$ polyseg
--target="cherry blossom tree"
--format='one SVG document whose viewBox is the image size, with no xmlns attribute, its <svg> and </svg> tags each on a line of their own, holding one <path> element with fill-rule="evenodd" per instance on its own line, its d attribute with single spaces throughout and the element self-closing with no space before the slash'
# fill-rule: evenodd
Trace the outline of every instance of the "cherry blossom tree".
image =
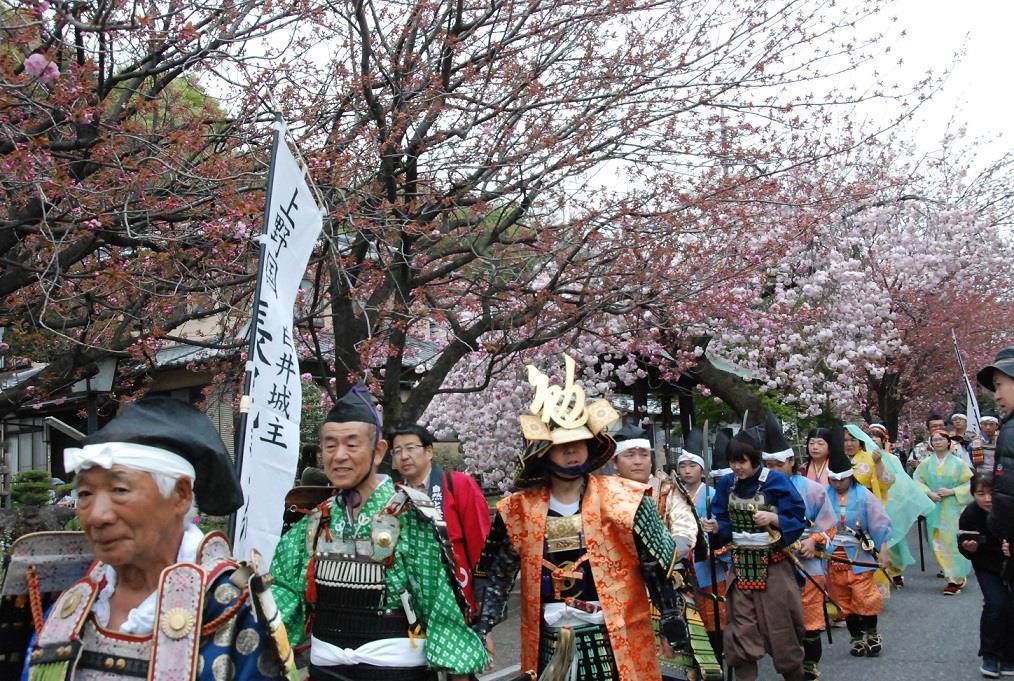
<svg viewBox="0 0 1014 681">
<path fill-rule="evenodd" d="M 966 175 L 952 153 L 917 164 L 902 160 L 913 156 L 879 157 L 877 166 L 893 177 L 866 194 L 856 193 L 819 224 L 811 240 L 788 242 L 785 254 L 741 291 L 750 300 L 733 324 L 713 324 L 711 350 L 756 372 L 763 390 L 777 390 L 783 400 L 797 405 L 807 414 L 829 411 L 881 419 L 895 435 L 901 410 L 909 402 L 921 409 L 931 402 L 950 404 L 952 396 L 964 393 L 950 340 L 954 328 L 971 354 L 965 361 L 975 367 L 1010 338 L 1014 281 L 1008 270 L 1013 247 L 1003 228 L 1009 212 L 1009 198 L 997 176 L 1010 165 L 1003 159 L 979 176 Z M 867 164 L 864 178 L 875 177 L 878 171 Z"/>
<path fill-rule="evenodd" d="M 863 68 L 879 39 L 856 28 L 881 5 L 868 1 L 844 9 L 832 3 L 554 0 L 536 3 L 513 0 L 412 3 L 360 0 L 335 4 L 306 29 L 328 45 L 262 73 L 293 126 L 330 214 L 330 251 L 311 268 L 307 316 L 328 316 L 330 329 L 309 339 L 334 393 L 369 373 L 389 419 L 417 419 L 438 394 L 487 387 L 500 367 L 517 365 L 512 357 L 604 325 L 605 319 L 634 315 L 632 333 L 654 323 L 639 315 L 658 305 L 682 306 L 687 312 L 710 286 L 722 286 L 741 269 L 758 266 L 760 253 L 800 230 L 739 219 L 762 210 L 777 176 L 864 143 L 879 131 L 827 125 L 869 100 L 897 102 L 899 115 L 921 95 L 908 100 L 888 88 L 838 92 L 824 77 Z M 450 379 L 464 359 L 478 366 L 477 385 Z M 409 360 L 417 339 L 426 339 L 434 347 L 423 366 Z"/>
<path fill-rule="evenodd" d="M 998 348 L 1011 342 L 1014 284 L 1008 268 L 1013 249 L 1003 226 L 1008 213 L 1003 182 L 995 178 L 1007 165 L 1002 162 L 957 184 L 954 162 L 911 164 L 889 147 L 877 151 L 876 164 L 830 161 L 818 175 L 828 181 L 828 192 L 814 192 L 812 180 L 780 178 L 782 198 L 769 186 L 769 200 L 788 209 L 760 211 L 748 219 L 769 237 L 746 242 L 721 256 L 741 259 L 741 267 L 722 267 L 704 258 L 692 273 L 680 273 L 680 286 L 699 280 L 700 295 L 682 299 L 666 284 L 678 279 L 656 265 L 658 302 L 645 299 L 637 310 L 613 316 L 594 329 L 542 349 L 525 358 L 546 370 L 558 369 L 560 350 L 577 357 L 586 390 L 609 397 L 643 375 L 644 362 L 654 365 L 671 383 L 688 377 L 698 385 L 700 395 L 722 397 L 740 416 L 749 411 L 751 423 L 763 417 L 763 393 L 797 409 L 802 417 L 828 413 L 882 420 L 896 434 L 899 415 L 907 404 L 919 409 L 934 403 L 947 409 L 961 389 L 950 340 L 951 328 L 956 329 L 970 367 L 979 366 Z M 529 391 L 519 357 L 481 392 L 438 395 L 425 416 L 441 435 L 456 435 L 466 451 L 466 464 L 496 483 L 504 483 L 521 445 L 514 416 L 526 408 Z M 709 356 L 732 360 L 753 375 L 752 385 L 714 365 Z M 449 377 L 455 386 L 482 385 L 478 363 Z M 804 203 L 798 194 L 805 185 L 812 200 Z M 708 281 L 720 271 L 725 286 Z"/>
<path fill-rule="evenodd" d="M 575 0 L 405 3 L 353 0 L 318 5 L 308 0 L 294 4 L 99 6 L 60 3 L 28 7 L 25 21 L 9 26 L 18 48 L 4 53 L 2 94 L 10 112 L 4 154 L 11 210 L 0 234 L 0 251 L 11 265 L 0 278 L 0 319 L 15 329 L 15 353 L 49 361 L 35 394 L 69 383 L 82 367 L 109 353 L 148 361 L 167 340 L 236 350 L 252 287 L 251 239 L 261 201 L 266 105 L 285 114 L 329 213 L 327 242 L 306 272 L 302 340 L 321 370 L 318 379 L 332 397 L 368 374 L 390 420 L 417 419 L 438 396 L 483 391 L 533 356 L 600 342 L 630 374 L 633 356 L 663 356 L 674 376 L 695 364 L 695 339 L 726 333 L 760 304 L 751 288 L 768 286 L 770 255 L 814 238 L 836 184 L 806 170 L 874 141 L 882 130 L 858 125 L 864 104 L 890 102 L 898 117 L 918 102 L 925 87 L 836 88 L 832 78 L 861 72 L 880 48 L 880 36 L 863 32 L 863 20 L 883 10 L 881 2 L 708 2 L 704 0 Z M 214 318 L 213 338 L 184 332 L 188 322 Z M 4 395 L 8 407 L 32 397 L 30 385 Z M 300 18 L 290 43 L 268 34 Z M 417 361 L 411 357 L 422 340 L 432 349 Z M 204 92 L 213 83 L 217 106 Z"/>
<path fill-rule="evenodd" d="M 0 52 L 0 173 L 5 211 L 0 221 L 0 326 L 6 327 L 6 354 L 47 364 L 42 371 L 0 396 L 0 414 L 64 388 L 104 357 L 114 356 L 147 362 L 161 344 L 179 335 L 186 324 L 213 318 L 212 337 L 234 340 L 236 322 L 229 322 L 230 313 L 246 307 L 252 279 L 250 230 L 263 203 L 259 195 L 264 158 L 249 122 L 231 113 L 227 90 L 216 86 L 217 100 L 205 89 L 219 68 L 239 69 L 252 60 L 243 53 L 257 42 L 257 53 L 270 61 L 279 51 L 267 38 L 307 13 L 302 2 L 88 2 L 56 0 L 4 3 L 0 16 L 5 48 Z"/>
</svg>

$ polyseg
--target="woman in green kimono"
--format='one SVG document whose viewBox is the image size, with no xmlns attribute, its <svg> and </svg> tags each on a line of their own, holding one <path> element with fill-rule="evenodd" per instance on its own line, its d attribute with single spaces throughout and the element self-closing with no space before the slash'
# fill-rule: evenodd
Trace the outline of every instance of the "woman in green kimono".
<svg viewBox="0 0 1014 681">
<path fill-rule="evenodd" d="M 930 435 L 930 445 L 935 456 L 928 456 L 920 463 L 913 476 L 914 481 L 936 506 L 926 517 L 927 539 L 932 546 L 936 559 L 947 582 L 944 595 L 954 595 L 960 591 L 971 568 L 970 562 L 960 554 L 957 544 L 958 519 L 964 507 L 970 503 L 971 495 L 969 484 L 972 472 L 959 458 L 951 453 L 951 443 L 945 431 L 937 430 Z"/>
</svg>

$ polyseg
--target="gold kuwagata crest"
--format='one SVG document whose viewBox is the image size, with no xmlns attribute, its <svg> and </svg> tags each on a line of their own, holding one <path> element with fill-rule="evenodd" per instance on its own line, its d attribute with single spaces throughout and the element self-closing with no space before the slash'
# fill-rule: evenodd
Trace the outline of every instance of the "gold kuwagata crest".
<svg viewBox="0 0 1014 681">
<path fill-rule="evenodd" d="M 600 399 L 588 404 L 584 389 L 574 382 L 576 364 L 573 358 L 565 354 L 565 385 L 552 385 L 548 376 L 532 365 L 527 366 L 529 383 L 536 390 L 530 407 L 531 414 L 522 414 L 519 418 L 523 435 L 527 441 L 546 441 L 556 444 L 594 437 L 604 430 L 608 425 L 618 419 L 619 415 L 607 400 Z"/>
</svg>

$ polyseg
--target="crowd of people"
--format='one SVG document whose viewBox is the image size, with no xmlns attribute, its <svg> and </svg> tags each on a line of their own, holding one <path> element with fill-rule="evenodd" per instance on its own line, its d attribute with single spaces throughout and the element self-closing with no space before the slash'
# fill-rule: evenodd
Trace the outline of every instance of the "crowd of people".
<svg viewBox="0 0 1014 681">
<path fill-rule="evenodd" d="M 324 492 L 279 539 L 270 567 L 233 560 L 223 535 L 204 535 L 190 521 L 197 505 L 204 513 L 230 514 L 245 502 L 224 446 L 207 417 L 187 405 L 163 397 L 139 400 L 65 456 L 66 471 L 75 474 L 79 519 L 97 561 L 43 613 L 32 595 L 36 630 L 24 666 L 24 679 L 299 679 L 293 647 L 303 652 L 313 681 L 472 680 L 492 665 L 491 630 L 505 619 L 510 591 L 520 588 L 521 678 L 548 681 L 639 681 L 664 678 L 755 680 L 765 655 L 786 680 L 819 679 L 823 632 L 839 620 L 849 630 L 851 655 L 875 659 L 891 646 L 878 622 L 889 588 L 904 586 L 904 572 L 914 561 L 905 537 L 921 516 L 949 596 L 959 592 L 973 569 L 984 598 L 980 633 L 983 676 L 1014 675 L 1010 543 L 1014 531 L 1014 420 L 1014 348 L 1006 348 L 977 377 L 1006 416 L 986 415 L 971 438 L 957 413 L 948 421 L 930 415 L 926 444 L 899 458 L 883 425 L 836 424 L 808 432 L 801 463 L 771 414 L 757 427 L 719 430 L 713 444 L 700 429 L 688 432 L 671 471 L 654 469 L 651 439 L 633 423 L 616 430 L 621 417 L 607 400 L 587 402 L 570 369 L 562 387 L 530 367 L 534 399 L 519 423 L 524 445 L 514 472 L 513 490 L 490 510 L 475 480 L 434 463 L 432 434 L 413 423 L 385 428 L 367 390 L 358 385 L 333 406 L 320 430 L 320 461 L 306 461 L 300 477 Z M 401 482 L 379 472 L 389 451 Z M 610 461 L 618 474 L 601 473 Z"/>
</svg>

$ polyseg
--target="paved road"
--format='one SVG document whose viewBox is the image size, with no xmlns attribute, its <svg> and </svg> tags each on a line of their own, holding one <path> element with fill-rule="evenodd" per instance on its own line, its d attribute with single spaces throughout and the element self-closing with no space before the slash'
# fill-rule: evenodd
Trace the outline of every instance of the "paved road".
<svg viewBox="0 0 1014 681">
<path fill-rule="evenodd" d="M 882 657 L 871 659 L 851 657 L 848 653 L 848 632 L 842 628 L 832 629 L 833 645 L 828 645 L 825 637 L 822 681 L 852 681 L 856 679 L 875 679 L 879 681 L 970 681 L 982 678 L 978 670 L 978 620 L 981 609 L 981 594 L 972 575 L 963 592 L 955 596 L 942 596 L 943 580 L 935 578 L 937 567 L 927 546 L 926 573 L 920 572 L 918 564 L 908 570 L 906 588 L 894 591 L 881 618 L 880 629 L 886 639 Z M 492 672 L 482 677 L 484 681 L 493 681 L 504 676 L 511 668 L 518 669 L 518 597 L 515 592 L 512 596 L 509 618 L 493 631 L 497 652 L 496 666 Z M 767 663 L 762 667 L 761 678 L 766 681 L 780 678 Z M 914 555 L 919 556 L 914 529 L 909 538 Z"/>
</svg>

